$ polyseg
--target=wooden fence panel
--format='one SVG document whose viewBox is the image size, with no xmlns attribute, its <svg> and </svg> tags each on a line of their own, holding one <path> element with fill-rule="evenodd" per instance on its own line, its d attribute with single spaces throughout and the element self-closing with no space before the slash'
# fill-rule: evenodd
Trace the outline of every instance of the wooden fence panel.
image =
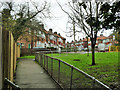
<svg viewBox="0 0 120 90">
<path fill-rule="evenodd" d="M 4 79 L 6 78 L 13 82 L 13 77 L 14 71 L 16 68 L 16 61 L 17 57 L 20 57 L 20 47 L 18 46 L 17 45 L 15 41 L 14 40 L 13 36 L 11 32 L 6 30 L 5 30 L 4 26 L 2 29 L 2 16 L 0 13 L 0 90 L 3 88 L 4 84 Z"/>
<path fill-rule="evenodd" d="M 2 90 L 2 27 L 0 23 L 0 90 Z M 0 21 L 1 23 L 1 19 Z"/>
<path fill-rule="evenodd" d="M 8 58 L 9 60 L 8 52 L 9 54 L 9 32 L 7 32 L 3 30 L 2 33 L 2 56 L 3 68 L 2 67 L 3 73 L 3 80 L 6 76 L 8 79 L 8 68 L 9 70 L 8 66 L 9 68 L 8 62 L 9 64 L 8 60 L 9 62 Z"/>
<path fill-rule="evenodd" d="M 13 75 L 14 67 L 13 69 L 14 65 L 13 67 L 14 63 L 13 64 L 14 57 L 13 59 L 14 53 L 13 55 L 14 51 L 14 48 L 13 50 L 14 46 L 14 39 L 11 33 L 10 35 L 10 44 L 11 42 L 10 47 L 10 57 L 11 55 L 10 62 L 10 81 L 14 82 L 13 81 Z"/>
<path fill-rule="evenodd" d="M 17 46 L 15 42 L 14 43 L 14 66 L 13 64 L 14 68 L 14 72 L 16 68 L 16 66 L 17 54 L 16 50 Z"/>
<path fill-rule="evenodd" d="M 2 83 L 6 77 L 7 78 L 11 81 L 13 82 L 13 78 L 14 72 L 16 69 L 16 61 L 18 56 L 19 58 L 20 54 L 20 47 L 18 46 L 17 45 L 14 40 L 12 33 L 9 31 L 7 31 L 3 30 L 2 33 L 3 37 L 2 35 L 2 63 L 3 61 L 2 66 L 2 72 L 3 74 L 2 79 Z"/>
</svg>

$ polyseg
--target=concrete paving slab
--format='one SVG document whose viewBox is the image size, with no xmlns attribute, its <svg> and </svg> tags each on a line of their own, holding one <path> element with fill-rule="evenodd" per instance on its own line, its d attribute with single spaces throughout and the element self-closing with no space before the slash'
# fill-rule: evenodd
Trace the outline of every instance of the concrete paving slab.
<svg viewBox="0 0 120 90">
<path fill-rule="evenodd" d="M 19 88 L 52 88 L 56 89 L 55 88 L 57 89 L 58 87 L 57 85 L 44 70 L 42 67 L 33 60 L 31 59 L 19 59 L 18 68 L 17 66 L 16 75 L 15 83 L 19 86 L 21 87 Z"/>
</svg>

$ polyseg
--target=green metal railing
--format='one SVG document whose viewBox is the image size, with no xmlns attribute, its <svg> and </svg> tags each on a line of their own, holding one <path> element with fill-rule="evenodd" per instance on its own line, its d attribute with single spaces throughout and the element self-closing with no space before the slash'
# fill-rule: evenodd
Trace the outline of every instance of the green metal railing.
<svg viewBox="0 0 120 90">
<path fill-rule="evenodd" d="M 101 82 L 88 74 L 81 70 L 80 70 L 77 68 L 61 60 L 48 56 L 44 55 L 45 51 L 44 53 L 41 54 L 42 53 L 36 53 L 36 60 L 48 73 L 62 88 L 71 88 L 69 89 L 76 88 L 94 88 L 99 89 L 97 88 L 104 89 L 113 90 L 111 89 L 106 85 Z"/>
</svg>

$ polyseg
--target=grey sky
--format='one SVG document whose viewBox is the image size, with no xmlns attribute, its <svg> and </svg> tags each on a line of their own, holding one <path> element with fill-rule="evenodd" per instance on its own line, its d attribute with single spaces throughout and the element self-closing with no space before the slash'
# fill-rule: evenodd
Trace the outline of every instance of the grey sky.
<svg viewBox="0 0 120 90">
<path fill-rule="evenodd" d="M 69 34 L 64 32 L 66 32 L 69 30 L 66 30 L 66 26 L 68 19 L 68 18 L 67 14 L 64 13 L 59 6 L 56 1 L 56 0 L 30 0 L 33 1 L 39 3 L 43 1 L 48 1 L 46 2 L 50 3 L 51 8 L 50 6 L 51 16 L 54 18 L 48 19 L 44 19 L 45 25 L 45 29 L 48 30 L 50 29 L 48 28 L 52 28 L 54 33 L 55 32 L 57 31 L 57 33 L 59 33 L 64 37 L 65 37 L 67 41 L 71 42 L 73 39 L 73 37 L 69 38 L 71 37 L 67 37 L 65 36 Z M 76 35 L 76 40 L 78 40 L 78 37 L 82 39 L 84 36 L 85 38 L 85 34 L 81 33 L 78 35 Z M 24 2 L 26 2 L 31 1 L 29 0 L 11 0 L 17 3 Z M 66 0 L 57 0 L 60 4 L 64 6 L 66 5 L 64 4 L 68 1 Z M 106 32 L 103 32 L 103 35 L 107 36 L 112 32 L 108 31 L 104 31 Z M 10 0 L 1 0 L 4 1 L 12 1 Z M 100 35 L 100 33 L 97 34 Z M 67 8 L 66 6 L 65 8 Z"/>
</svg>

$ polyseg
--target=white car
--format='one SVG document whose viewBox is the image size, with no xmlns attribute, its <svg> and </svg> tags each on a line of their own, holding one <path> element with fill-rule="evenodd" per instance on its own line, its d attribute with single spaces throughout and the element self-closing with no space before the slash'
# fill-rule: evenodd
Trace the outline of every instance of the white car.
<svg viewBox="0 0 120 90">
<path fill-rule="evenodd" d="M 98 51 L 103 51 L 104 53 L 105 49 L 105 44 L 101 43 L 99 44 L 98 45 Z"/>
</svg>

